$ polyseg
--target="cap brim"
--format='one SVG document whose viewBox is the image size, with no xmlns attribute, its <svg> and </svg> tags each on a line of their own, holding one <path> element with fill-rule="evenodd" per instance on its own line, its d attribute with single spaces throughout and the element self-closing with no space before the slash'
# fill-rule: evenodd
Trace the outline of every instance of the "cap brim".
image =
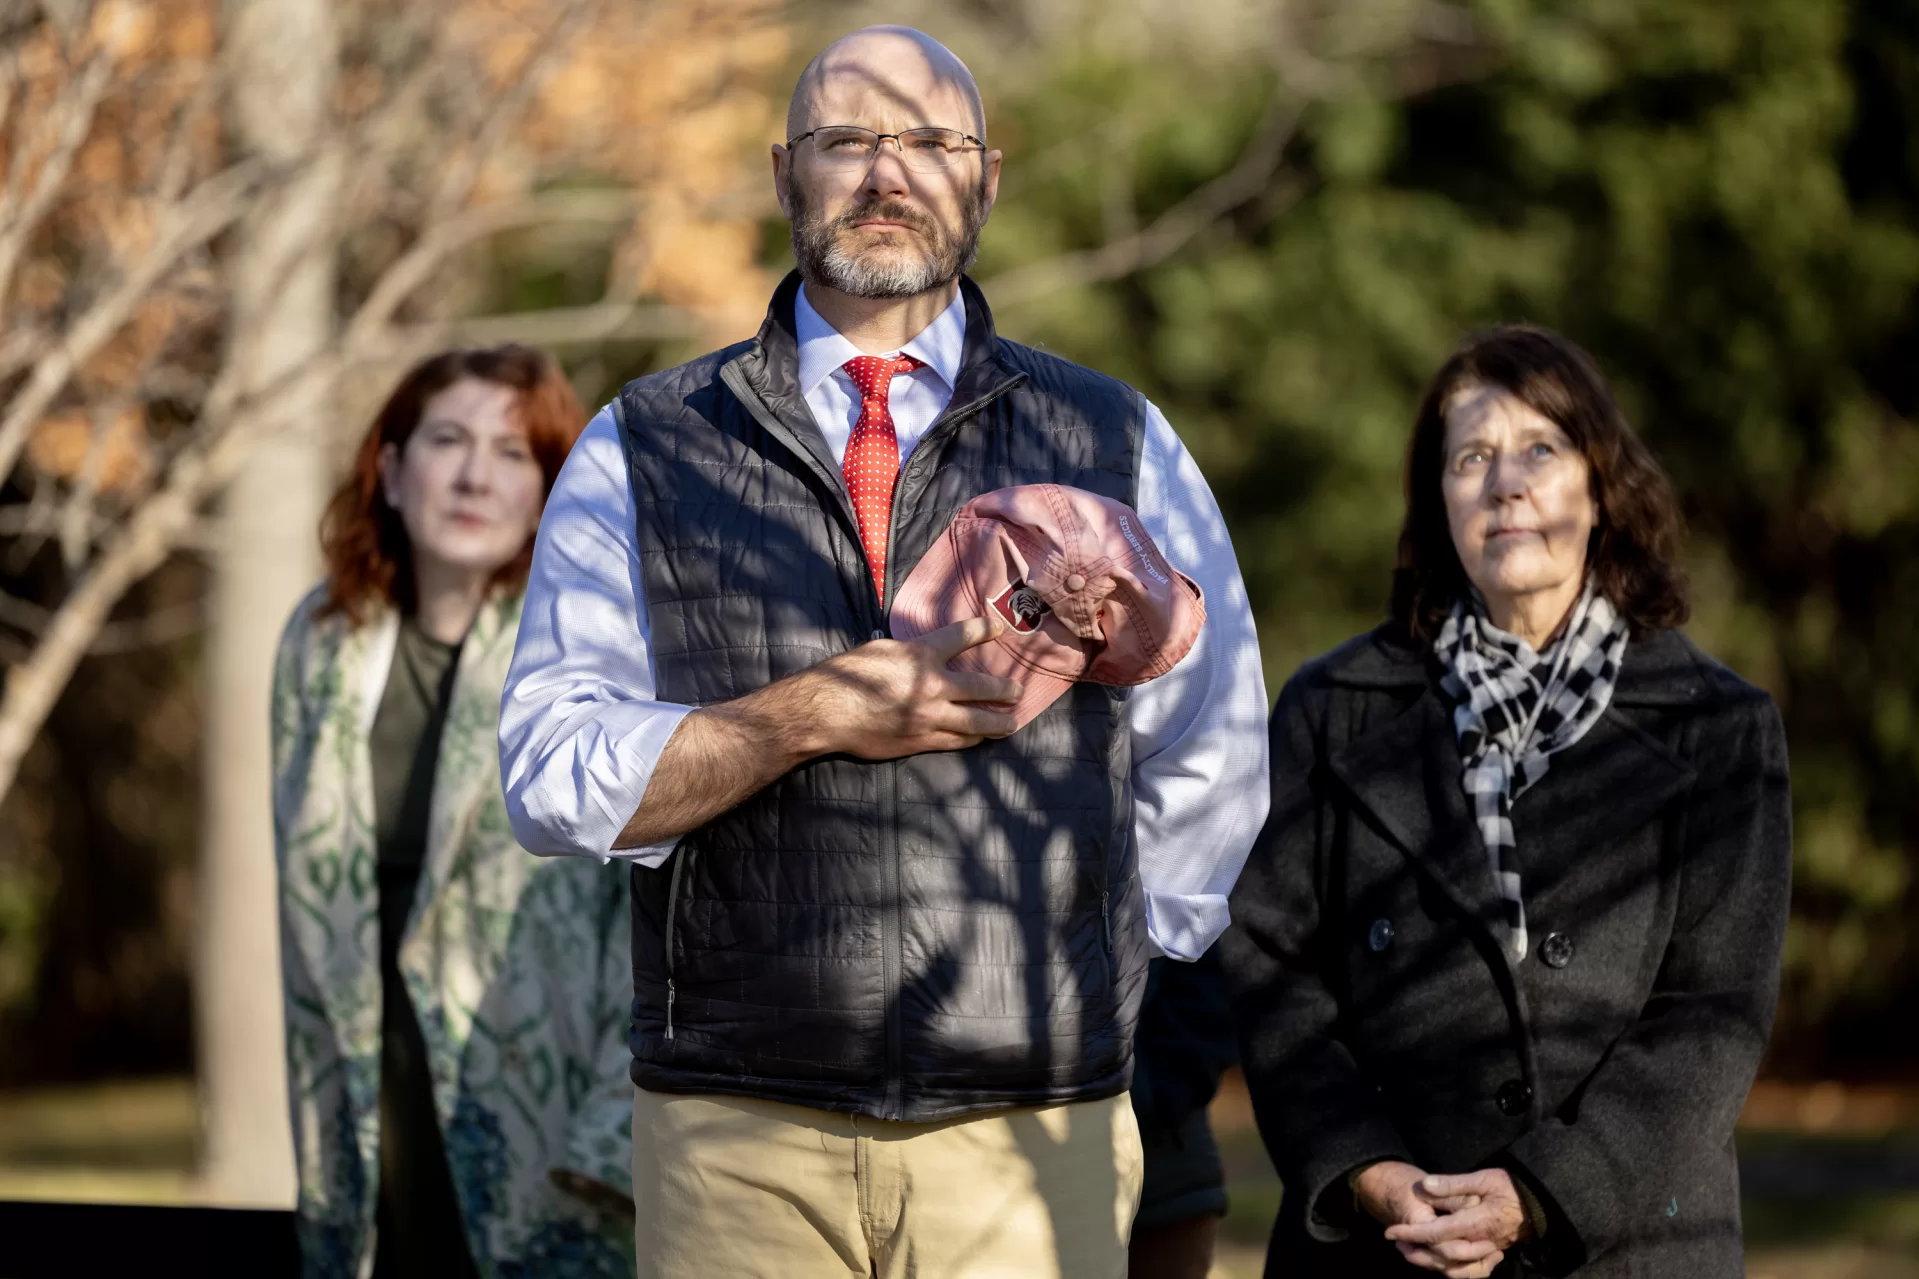
<svg viewBox="0 0 1919 1279">
<path fill-rule="evenodd" d="M 954 622 L 987 614 L 987 608 L 960 570 L 957 544 L 950 527 L 931 545 L 896 593 L 889 615 L 892 638 L 899 640 L 917 639 Z M 1036 669 L 996 638 L 959 654 L 949 664 L 950 669 L 975 671 L 1012 679 L 1023 687 L 1021 696 L 1011 707 L 1016 729 L 1023 727 L 1074 686 L 1075 680 Z M 961 604 L 957 613 L 951 605 Z"/>
</svg>

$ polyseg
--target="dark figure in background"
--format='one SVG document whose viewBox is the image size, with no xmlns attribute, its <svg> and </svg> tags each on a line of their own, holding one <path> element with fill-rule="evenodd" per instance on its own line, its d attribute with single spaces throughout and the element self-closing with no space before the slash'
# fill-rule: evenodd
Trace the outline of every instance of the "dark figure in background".
<svg viewBox="0 0 1919 1279">
<path fill-rule="evenodd" d="M 1743 1273 L 1734 1126 L 1770 1032 L 1788 904 L 1791 829 L 1785 742 L 1775 705 L 1672 629 L 1686 618 L 1685 586 L 1674 564 L 1681 523 L 1669 485 L 1585 353 L 1538 328 L 1503 328 L 1471 338 L 1434 379 L 1413 430 L 1392 621 L 1305 665 L 1284 689 L 1272 718 L 1272 814 L 1231 899 L 1235 927 L 1222 942 L 1255 1114 L 1287 1188 L 1266 1267 L 1269 1276 L 1555 1275 L 1733 1277 Z"/>
<path fill-rule="evenodd" d="M 1151 961 L 1136 1041 L 1132 1100 L 1145 1157 L 1142 1191 L 1129 1248 L 1129 1279 L 1205 1279 L 1211 1269 L 1218 1223 L 1228 1205 L 1223 1166 L 1207 1114 L 1224 1070 L 1237 1061 L 1237 1047 L 1228 992 L 1216 945 L 1191 965 L 1157 957 Z"/>
</svg>

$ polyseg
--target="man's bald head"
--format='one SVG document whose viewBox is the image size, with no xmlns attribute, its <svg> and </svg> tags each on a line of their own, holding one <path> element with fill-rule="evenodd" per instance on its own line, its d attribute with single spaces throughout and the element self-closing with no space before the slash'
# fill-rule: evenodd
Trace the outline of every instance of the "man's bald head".
<svg viewBox="0 0 1919 1279">
<path fill-rule="evenodd" d="M 821 125 L 861 123 L 885 132 L 924 126 L 959 128 L 983 139 L 986 135 L 984 111 L 977 83 L 965 64 L 941 43 L 917 29 L 901 26 L 870 26 L 833 42 L 809 63 L 796 85 L 787 117 L 787 137 L 795 137 Z M 891 128 L 880 129 L 865 119 L 824 118 L 823 113 L 852 110 L 859 103 L 863 114 L 881 113 Z M 958 112 L 964 119 L 944 118 Z"/>
</svg>

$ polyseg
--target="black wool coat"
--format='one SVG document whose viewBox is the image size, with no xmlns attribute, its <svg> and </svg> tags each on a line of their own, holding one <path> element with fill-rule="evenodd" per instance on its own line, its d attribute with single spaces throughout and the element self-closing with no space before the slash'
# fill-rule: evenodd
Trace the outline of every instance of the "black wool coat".
<svg viewBox="0 0 1919 1279">
<path fill-rule="evenodd" d="M 1581 741 L 1559 753 L 1513 809 L 1532 951 L 1515 965 L 1495 940 L 1499 909 L 1491 867 L 1462 788 L 1455 732 L 1432 658 L 1379 629 L 1309 663 L 1284 688 L 1272 718 L 1272 813 L 1231 898 L 1235 925 L 1221 942 L 1239 1023 L 1242 1060 L 1263 1139 L 1286 1185 L 1265 1271 L 1269 1278 L 1429 1275 L 1406 1264 L 1354 1204 L 1347 1173 L 1374 1160 L 1400 1159 L 1438 1173 L 1504 1166 L 1533 1190 L 1548 1216 L 1543 1238 L 1513 1251 L 1499 1275 L 1732 1279 L 1743 1274 L 1734 1125 L 1770 1032 L 1790 890 L 1790 809 L 1783 728 L 1772 700 L 1670 630 L 1631 639 L 1611 706 Z"/>
</svg>

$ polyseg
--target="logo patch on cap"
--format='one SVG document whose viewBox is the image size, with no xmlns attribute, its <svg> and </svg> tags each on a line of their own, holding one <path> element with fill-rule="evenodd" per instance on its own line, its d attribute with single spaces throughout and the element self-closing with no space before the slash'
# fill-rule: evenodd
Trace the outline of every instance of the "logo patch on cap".
<svg viewBox="0 0 1919 1279">
<path fill-rule="evenodd" d="M 1040 628 L 1044 615 L 1051 610 L 1037 591 L 1021 580 L 1015 580 L 993 602 L 993 607 L 1015 632 L 1029 633 Z"/>
</svg>

